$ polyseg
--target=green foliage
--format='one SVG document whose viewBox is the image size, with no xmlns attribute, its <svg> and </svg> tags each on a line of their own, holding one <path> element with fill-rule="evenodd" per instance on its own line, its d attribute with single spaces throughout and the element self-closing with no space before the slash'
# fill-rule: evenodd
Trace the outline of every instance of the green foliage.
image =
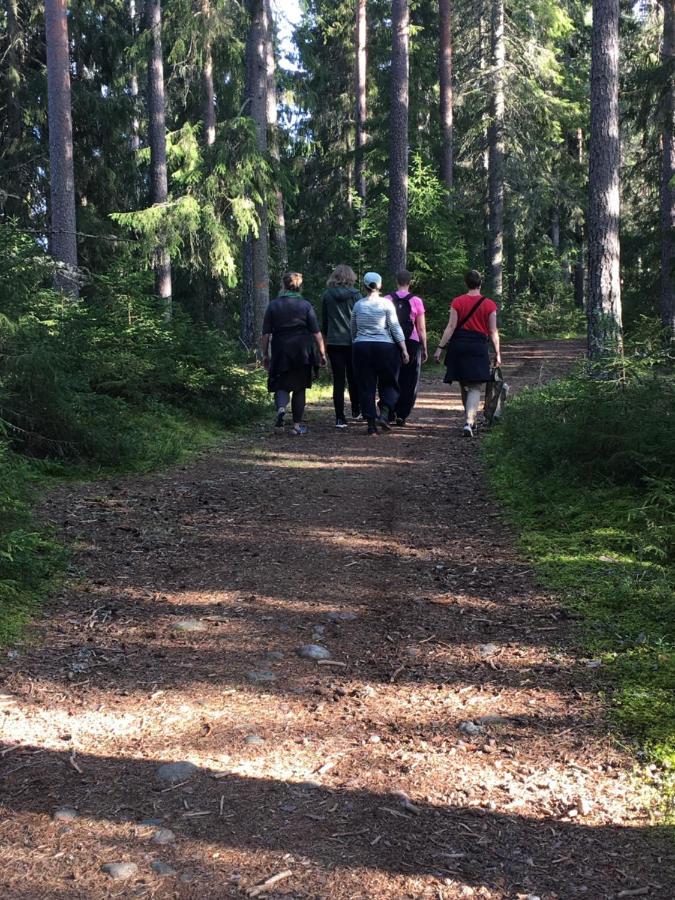
<svg viewBox="0 0 675 900">
<path fill-rule="evenodd" d="M 510 405 L 502 427 L 491 434 L 485 448 L 494 489 L 511 514 L 521 534 L 521 544 L 533 560 L 544 584 L 561 592 L 569 604 L 583 613 L 585 624 L 583 639 L 586 651 L 603 659 L 608 675 L 608 688 L 616 723 L 640 744 L 644 753 L 661 768 L 659 777 L 670 816 L 675 815 L 675 552 L 675 469 L 673 416 L 675 387 L 674 378 L 643 368 L 614 383 L 577 376 L 520 393 Z"/>
</svg>

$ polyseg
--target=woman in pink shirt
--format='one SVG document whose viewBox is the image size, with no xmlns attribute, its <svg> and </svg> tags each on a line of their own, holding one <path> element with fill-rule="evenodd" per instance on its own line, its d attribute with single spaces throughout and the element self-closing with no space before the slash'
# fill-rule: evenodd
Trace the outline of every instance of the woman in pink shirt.
<svg viewBox="0 0 675 900">
<path fill-rule="evenodd" d="M 403 330 L 410 362 L 401 366 L 399 377 L 400 394 L 395 408 L 392 412 L 392 420 L 399 426 L 404 426 L 415 404 L 421 376 L 421 366 L 428 359 L 425 311 L 424 302 L 410 291 L 412 276 L 406 269 L 397 273 L 397 291 L 389 295 L 396 308 L 399 323 Z"/>
</svg>

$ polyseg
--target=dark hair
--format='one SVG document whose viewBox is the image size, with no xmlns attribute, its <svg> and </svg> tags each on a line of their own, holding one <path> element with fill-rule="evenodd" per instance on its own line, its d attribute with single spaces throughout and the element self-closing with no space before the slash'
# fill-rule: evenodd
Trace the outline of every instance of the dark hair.
<svg viewBox="0 0 675 900">
<path fill-rule="evenodd" d="M 286 290 L 294 291 L 298 291 L 302 285 L 303 279 L 302 273 L 296 272 L 288 272 L 283 275 L 283 285 Z"/>
<path fill-rule="evenodd" d="M 482 281 L 482 276 L 478 271 L 474 270 L 470 270 L 466 272 L 464 279 L 466 284 L 469 289 L 476 289 L 481 287 Z"/>
<path fill-rule="evenodd" d="M 397 273 L 396 278 L 397 284 L 400 286 L 406 286 L 411 284 L 412 278 L 412 274 L 407 270 L 402 270 Z"/>
</svg>

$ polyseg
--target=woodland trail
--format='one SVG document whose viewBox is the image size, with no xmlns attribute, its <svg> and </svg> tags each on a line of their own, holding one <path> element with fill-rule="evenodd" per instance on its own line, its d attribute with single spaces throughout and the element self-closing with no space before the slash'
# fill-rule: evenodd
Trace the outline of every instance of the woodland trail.
<svg viewBox="0 0 675 900">
<path fill-rule="evenodd" d="M 361 425 L 335 434 L 328 409 L 310 410 L 311 433 L 302 439 L 261 427 L 168 472 L 61 487 L 44 500 L 40 511 L 72 546 L 79 577 L 51 601 L 30 643 L 0 660 L 5 693 L 1 697 L 0 896 L 9 900 L 123 897 L 238 898 L 273 875 L 284 875 L 260 896 L 296 898 L 564 898 L 673 897 L 667 849 L 651 833 L 631 776 L 631 762 L 610 739 L 597 696 L 597 674 L 571 651 L 571 622 L 556 599 L 538 588 L 487 494 L 477 443 L 461 438 L 457 395 L 440 386 L 440 374 L 426 384 L 410 428 L 370 441 Z M 508 379 L 517 385 L 543 380 L 568 367 L 581 346 L 569 342 L 512 343 L 505 354 Z M 199 768 L 173 785 L 156 777 L 162 762 L 190 761 Z M 295 649 L 308 642 L 328 646 L 334 666 L 299 659 Z M 100 866 L 121 860 L 138 866 L 127 880 L 113 880 Z M 480 734 L 464 735 L 459 724 L 483 718 Z M 53 820 L 60 807 L 76 808 L 73 821 Z M 159 875 L 151 864 L 165 863 L 174 874 Z M 176 630 L 187 619 L 200 631 Z"/>
</svg>

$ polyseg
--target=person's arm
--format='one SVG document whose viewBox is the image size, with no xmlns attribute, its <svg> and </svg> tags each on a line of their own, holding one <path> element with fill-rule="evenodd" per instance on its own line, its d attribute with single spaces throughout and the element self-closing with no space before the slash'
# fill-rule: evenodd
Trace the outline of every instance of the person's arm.
<svg viewBox="0 0 675 900">
<path fill-rule="evenodd" d="M 325 292 L 322 298 L 322 316 L 321 329 L 324 335 L 327 337 L 328 329 L 328 315 L 326 295 Z"/>
<path fill-rule="evenodd" d="M 313 336 L 320 354 L 321 366 L 326 366 L 326 358 L 324 340 L 321 332 L 316 314 L 311 304 L 307 301 L 307 325 Z"/>
<path fill-rule="evenodd" d="M 441 355 L 451 338 L 457 325 L 458 317 L 456 310 L 451 308 L 448 324 L 445 329 L 434 355 L 434 358 L 437 363 L 440 362 Z"/>
<path fill-rule="evenodd" d="M 352 342 L 356 339 L 357 335 L 357 314 L 356 310 L 357 304 L 355 304 L 351 311 L 350 324 L 350 330 Z"/>
<path fill-rule="evenodd" d="M 415 325 L 421 345 L 422 353 L 422 363 L 427 362 L 428 356 L 426 322 L 426 317 L 424 312 L 417 314 Z"/>
<path fill-rule="evenodd" d="M 501 366 L 500 338 L 497 326 L 497 312 L 495 311 L 489 314 L 488 326 L 490 337 L 495 351 L 494 366 Z"/>
<path fill-rule="evenodd" d="M 269 370 L 270 360 L 269 351 L 270 341 L 271 335 L 267 333 L 263 333 L 261 341 L 261 346 L 263 358 L 263 365 L 266 370 Z"/>
<path fill-rule="evenodd" d="M 398 321 L 396 310 L 393 303 L 389 304 L 391 308 L 386 311 L 386 321 L 387 327 L 392 337 L 401 351 L 402 360 L 405 365 L 410 361 L 403 331 Z"/>
<path fill-rule="evenodd" d="M 319 352 L 321 360 L 321 366 L 323 367 L 327 364 L 324 341 L 321 331 L 317 331 L 313 336 L 317 345 Z"/>
</svg>

